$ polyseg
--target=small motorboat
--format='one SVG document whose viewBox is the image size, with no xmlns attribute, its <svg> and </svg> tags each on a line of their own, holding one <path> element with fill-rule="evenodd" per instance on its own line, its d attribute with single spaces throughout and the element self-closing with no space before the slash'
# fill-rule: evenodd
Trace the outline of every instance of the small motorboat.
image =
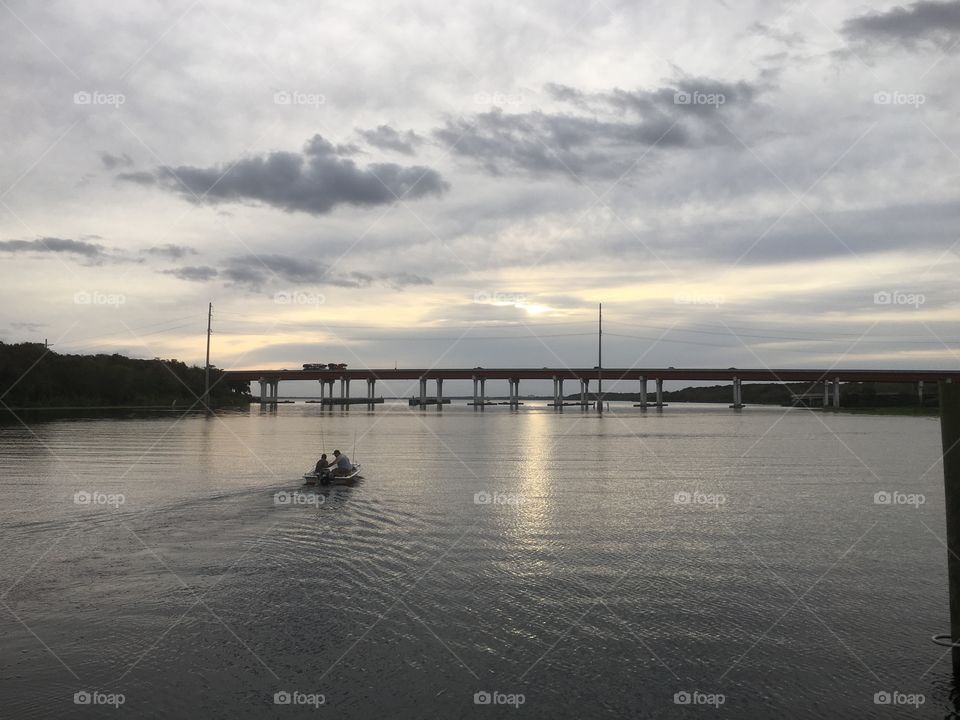
<svg viewBox="0 0 960 720">
<path fill-rule="evenodd" d="M 353 464 L 351 472 L 346 475 L 333 475 L 334 468 L 327 468 L 322 470 L 319 474 L 315 471 L 311 471 L 304 473 L 303 478 L 306 485 L 328 485 L 332 483 L 347 482 L 359 477 L 361 467 L 360 464 Z"/>
</svg>

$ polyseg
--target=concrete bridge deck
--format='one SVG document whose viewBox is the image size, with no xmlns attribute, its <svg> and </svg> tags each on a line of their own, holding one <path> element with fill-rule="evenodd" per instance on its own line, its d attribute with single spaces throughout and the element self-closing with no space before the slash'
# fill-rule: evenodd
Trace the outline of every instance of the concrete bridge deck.
<svg viewBox="0 0 960 720">
<path fill-rule="evenodd" d="M 734 380 L 764 382 L 813 382 L 838 379 L 842 382 L 875 382 L 960 381 L 960 370 L 927 370 L 851 369 L 706 368 L 575 368 L 558 367 L 554 368 L 391 368 L 383 369 L 369 368 L 329 370 L 299 370 L 277 369 L 225 370 L 226 379 L 242 381 L 308 380 L 332 382 L 343 378 L 351 380 L 471 380 L 475 378 L 489 380 L 550 380 L 554 378 L 580 380 L 594 380 L 601 379 L 606 381 L 656 379 L 669 380 L 730 381 Z"/>
<path fill-rule="evenodd" d="M 742 408 L 742 385 L 743 381 L 766 382 L 806 382 L 823 385 L 823 406 L 840 407 L 840 382 L 916 382 L 919 397 L 923 398 L 923 382 L 960 382 L 960 370 L 894 370 L 872 369 L 676 368 L 477 368 L 314 369 L 306 370 L 273 369 L 224 371 L 226 378 L 234 381 L 261 382 L 261 402 L 276 404 L 280 380 L 319 381 L 321 389 L 321 403 L 329 405 L 375 404 L 375 385 L 378 380 L 417 380 L 420 392 L 410 403 L 422 407 L 432 403 L 443 409 L 443 380 L 473 380 L 473 406 L 482 410 L 486 403 L 486 380 L 507 380 L 509 385 L 509 406 L 519 406 L 519 380 L 553 380 L 553 407 L 563 409 L 564 380 L 580 381 L 580 405 L 585 407 L 591 403 L 589 385 L 591 381 L 639 381 L 640 407 L 647 408 L 647 382 L 652 379 L 655 383 L 655 408 L 663 408 L 663 381 L 668 380 L 695 381 L 732 381 L 732 408 Z M 350 384 L 352 380 L 367 381 L 366 401 L 350 397 Z M 436 395 L 429 400 L 427 396 L 427 381 L 436 382 Z M 334 385 L 339 380 L 340 397 L 334 401 Z M 601 411 L 603 404 L 595 394 L 596 408 Z"/>
</svg>

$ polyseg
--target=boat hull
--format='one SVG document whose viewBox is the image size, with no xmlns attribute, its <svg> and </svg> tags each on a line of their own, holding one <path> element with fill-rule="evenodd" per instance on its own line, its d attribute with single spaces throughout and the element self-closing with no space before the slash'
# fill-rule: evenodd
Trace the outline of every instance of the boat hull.
<svg viewBox="0 0 960 720">
<path fill-rule="evenodd" d="M 350 473 L 346 475 L 334 475 L 331 469 L 321 471 L 319 474 L 313 471 L 304 473 L 303 477 L 305 484 L 310 485 L 318 484 L 323 485 L 328 485 L 332 483 L 337 483 L 350 481 L 360 476 L 360 464 L 354 464 Z"/>
</svg>

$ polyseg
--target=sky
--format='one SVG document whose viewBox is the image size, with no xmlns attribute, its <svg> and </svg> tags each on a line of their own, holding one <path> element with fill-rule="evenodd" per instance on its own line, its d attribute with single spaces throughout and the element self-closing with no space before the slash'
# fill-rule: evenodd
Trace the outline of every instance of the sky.
<svg viewBox="0 0 960 720">
<path fill-rule="evenodd" d="M 904 4 L 825 2 L 697 2 L 271 3 L 236 1 L 38 3 L 0 1 L 3 106 L 0 133 L 0 341 L 49 341 L 57 353 L 102 352 L 203 362 L 208 302 L 213 304 L 212 363 L 222 368 L 295 368 L 306 362 L 346 362 L 352 367 L 595 366 L 597 307 L 604 303 L 604 366 L 955 368 L 960 360 L 960 203 L 960 139 L 957 59 L 960 55 L 960 0 Z"/>
</svg>

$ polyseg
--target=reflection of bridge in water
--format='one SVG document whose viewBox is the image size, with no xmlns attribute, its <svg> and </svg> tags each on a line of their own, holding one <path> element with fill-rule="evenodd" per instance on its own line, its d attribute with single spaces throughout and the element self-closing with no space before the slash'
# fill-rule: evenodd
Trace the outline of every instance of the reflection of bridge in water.
<svg viewBox="0 0 960 720">
<path fill-rule="evenodd" d="M 418 381 L 420 390 L 410 403 L 422 407 L 435 404 L 439 410 L 450 401 L 443 396 L 443 380 L 467 380 L 473 382 L 473 408 L 482 410 L 488 404 L 486 382 L 507 380 L 508 386 L 508 406 L 515 407 L 520 404 L 519 384 L 521 380 L 553 380 L 553 406 L 559 410 L 564 404 L 564 380 L 579 382 L 579 401 L 571 404 L 585 408 L 591 405 L 601 408 L 602 391 L 591 394 L 590 383 L 596 380 L 598 389 L 602 382 L 637 382 L 640 408 L 663 407 L 663 381 L 668 380 L 693 381 L 727 381 L 732 383 L 732 408 L 742 408 L 742 382 L 772 383 L 808 382 L 813 390 L 821 385 L 823 407 L 839 407 L 841 382 L 881 382 L 914 383 L 922 400 L 924 382 L 960 382 L 960 371 L 927 370 L 726 368 L 722 369 L 698 368 L 545 368 L 481 368 L 465 369 L 433 368 L 269 370 L 233 370 L 223 372 L 227 380 L 260 383 L 260 402 L 276 405 L 278 398 L 278 387 L 281 380 L 319 381 L 321 403 L 326 406 L 373 405 L 384 401 L 375 395 L 377 381 L 401 380 Z M 353 380 L 366 382 L 365 397 L 351 397 L 350 387 Z M 648 403 L 648 383 L 652 380 L 655 386 L 653 401 Z M 427 388 L 430 381 L 435 383 L 436 393 L 428 397 Z M 334 385 L 339 382 L 339 394 L 334 396 Z"/>
</svg>

